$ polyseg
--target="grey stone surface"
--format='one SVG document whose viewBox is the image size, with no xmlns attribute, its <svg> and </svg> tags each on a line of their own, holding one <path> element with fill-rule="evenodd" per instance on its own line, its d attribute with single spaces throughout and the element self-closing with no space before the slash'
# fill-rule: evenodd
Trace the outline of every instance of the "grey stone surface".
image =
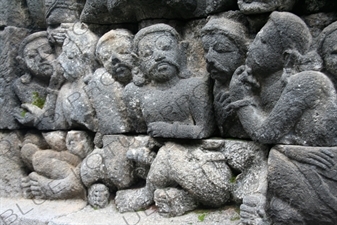
<svg viewBox="0 0 337 225">
<path fill-rule="evenodd" d="M 20 158 L 20 147 L 22 140 L 22 136 L 19 132 L 13 131 L 0 131 L 0 160 L 1 164 L 0 171 L 0 197 L 22 197 L 22 190 L 20 184 L 21 179 L 26 176 L 26 172 L 24 168 L 24 165 Z"/>
<path fill-rule="evenodd" d="M 205 17 L 208 15 L 227 10 L 235 8 L 235 0 L 204 1 L 200 0 L 182 1 L 168 0 L 170 1 L 158 1 L 148 0 L 144 1 L 126 0 L 109 0 L 107 1 L 87 0 L 81 15 L 81 21 L 89 23 L 99 23 L 103 24 L 112 23 L 132 23 L 147 19 L 187 19 Z"/>
<path fill-rule="evenodd" d="M 85 207 L 87 203 L 85 201 L 72 199 L 73 200 L 56 200 L 52 201 L 44 200 L 13 199 L 5 198 L 0 198 L 0 224 L 3 225 L 11 224 L 16 225 L 47 225 L 51 221 L 60 217 L 65 216 L 72 213 L 77 212 Z"/>
<path fill-rule="evenodd" d="M 30 25 L 31 23 L 28 10 L 26 5 L 26 1 L 24 0 L 1 0 L 0 3 L 0 27 L 12 26 L 19 27 L 26 27 Z"/>
<path fill-rule="evenodd" d="M 292 10 L 293 7 L 297 0 L 271 0 L 267 1 L 263 0 L 254 0 L 250 1 L 244 0 L 238 0 L 237 2 L 239 8 L 242 13 L 247 14 L 259 14 L 271 12 L 276 11 L 288 11 Z"/>
<path fill-rule="evenodd" d="M 277 145 L 271 150 L 268 165 L 268 193 L 270 205 L 269 206 L 269 215 L 274 222 L 278 224 L 335 224 L 337 219 L 336 208 L 336 178 L 336 161 L 335 157 L 336 153 L 336 147 L 316 147 L 285 145 Z"/>
<path fill-rule="evenodd" d="M 14 109 L 20 106 L 20 102 L 17 97 L 16 97 L 12 86 L 15 81 L 20 75 L 20 71 L 18 65 L 19 63 L 16 59 L 19 51 L 19 47 L 22 40 L 29 34 L 29 30 L 23 28 L 19 28 L 11 26 L 7 26 L 4 30 L 0 31 L 0 61 L 1 65 L 0 74 L 0 108 L 0 112 L 1 116 L 0 121 L 0 129 L 16 129 L 20 128 L 20 124 L 16 121 L 13 115 Z"/>
</svg>

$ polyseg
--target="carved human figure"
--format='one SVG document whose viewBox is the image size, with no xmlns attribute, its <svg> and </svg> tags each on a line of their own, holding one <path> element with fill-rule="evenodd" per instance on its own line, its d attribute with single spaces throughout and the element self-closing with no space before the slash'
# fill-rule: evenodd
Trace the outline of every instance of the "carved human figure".
<svg viewBox="0 0 337 225">
<path fill-rule="evenodd" d="M 95 148 L 83 161 L 80 172 L 82 182 L 89 190 L 96 189 L 94 186 L 99 185 L 102 191 L 89 191 L 88 196 L 89 204 L 94 207 L 104 208 L 109 199 L 104 190 L 105 188 L 112 192 L 128 188 L 141 178 L 145 180 L 151 163 L 152 163 L 161 144 L 149 136 L 138 135 L 140 136 L 110 135 L 105 135 L 103 138 L 103 148 Z"/>
<path fill-rule="evenodd" d="M 245 60 L 245 56 L 248 48 L 249 41 L 247 28 L 241 23 L 237 21 L 223 17 L 212 17 L 202 29 L 202 40 L 205 53 L 205 57 L 207 65 L 207 70 L 210 74 L 211 78 L 215 81 L 213 89 L 214 100 L 213 101 L 215 112 L 216 121 L 222 137 L 226 137 L 247 138 L 247 135 L 243 129 L 235 113 L 227 112 L 223 109 L 230 103 L 229 90 L 229 84 L 232 76 L 237 68 L 243 64 Z"/>
<path fill-rule="evenodd" d="M 53 81 L 53 88 L 50 89 L 46 102 L 43 108 L 41 109 L 31 104 L 22 105 L 27 109 L 34 119 L 34 126 L 42 130 L 58 129 L 81 128 L 86 128 L 93 131 L 97 129 L 97 123 L 94 117 L 95 112 L 84 89 L 85 85 L 84 81 L 86 77 L 91 76 L 96 65 L 95 56 L 94 58 L 95 47 L 98 40 L 97 36 L 91 32 L 85 24 L 75 23 L 73 28 L 67 31 L 67 37 L 63 43 L 62 52 L 57 59 L 63 69 L 63 76 L 57 76 Z M 63 82 L 65 77 L 65 84 Z"/>
<path fill-rule="evenodd" d="M 334 22 L 325 28 L 321 33 L 318 39 L 317 50 L 323 60 L 323 68 L 324 68 L 323 72 L 331 79 L 335 86 L 336 89 L 337 85 L 337 56 L 336 58 L 337 44 L 336 40 L 337 34 L 337 22 Z"/>
<path fill-rule="evenodd" d="M 22 186 L 26 197 L 49 199 L 85 198 L 85 194 L 86 192 L 79 175 L 81 162 L 93 149 L 92 139 L 85 131 L 69 131 L 66 135 L 66 132 L 54 131 L 43 135 L 52 149 L 40 149 L 35 143 L 25 143 L 21 149 L 21 155 L 24 161 L 33 171 L 27 177 L 22 180 Z"/>
<path fill-rule="evenodd" d="M 151 165 L 146 181 L 146 186 L 139 189 L 117 191 L 115 200 L 117 208 L 120 212 L 132 211 L 147 208 L 155 202 L 159 209 L 159 213 L 163 216 L 169 217 L 181 215 L 188 211 L 195 209 L 200 203 L 212 207 L 219 207 L 228 201 L 230 197 L 230 191 L 231 186 L 230 179 L 232 174 L 227 164 L 223 152 L 224 140 L 217 140 L 208 139 L 192 144 L 167 142 L 164 146 L 160 148 L 156 157 Z"/>
<path fill-rule="evenodd" d="M 134 54 L 138 56 L 139 70 L 135 72 L 134 78 L 142 76 L 138 74 L 142 74 L 149 82 L 137 87 L 133 82 L 126 86 L 124 93 L 125 102 L 128 103 L 128 110 L 131 120 L 134 121 L 134 127 L 136 131 L 141 132 L 147 131 L 152 137 L 179 138 L 187 138 L 198 139 L 210 136 L 213 132 L 214 124 L 212 113 L 211 99 L 209 95 L 209 83 L 207 79 L 199 78 L 184 78 L 186 70 L 185 65 L 182 64 L 184 56 L 178 33 L 170 26 L 163 24 L 157 24 L 141 29 L 136 35 L 134 41 Z"/>
<path fill-rule="evenodd" d="M 276 147 L 270 154 L 268 181 L 269 208 L 272 219 L 280 224 L 313 224 L 308 221 L 318 224 L 323 221 L 313 206 L 308 207 L 313 199 L 319 200 L 317 195 L 321 197 L 327 194 L 334 196 L 333 185 L 320 176 L 312 179 L 327 183 L 324 189 L 317 191 L 312 185 L 313 181 L 309 179 L 307 183 L 303 177 L 303 170 L 309 167 L 318 173 L 335 173 L 335 167 L 336 163 L 333 157 L 335 150 L 329 147 L 324 148 L 306 147 L 307 146 L 335 146 L 337 141 L 336 116 L 337 110 L 335 89 L 331 81 L 322 73 L 310 70 L 300 72 L 300 68 L 311 69 L 307 66 L 295 66 L 307 52 L 311 43 L 311 36 L 308 28 L 300 18 L 290 13 L 282 12 L 273 12 L 267 23 L 257 35 L 250 47 L 247 54 L 246 65 L 238 68 L 233 76 L 230 86 L 231 98 L 232 102 L 229 107 L 236 110 L 243 126 L 253 140 L 268 144 L 302 145 L 303 146 Z M 241 209 L 249 221 L 249 213 L 256 213 L 252 204 L 244 204 Z M 298 170 L 289 167 L 285 169 L 283 165 L 290 163 L 300 164 Z M 298 194 L 304 191 L 309 196 L 315 196 L 306 201 Z M 279 188 L 289 183 L 294 183 L 291 189 Z M 289 174 L 297 174 L 291 178 L 298 177 L 290 180 L 286 178 Z M 282 221 L 282 218 L 287 218 L 291 214 L 290 218 Z M 337 213 L 332 213 L 333 218 Z M 302 215 L 313 215 L 304 217 Z"/>
<path fill-rule="evenodd" d="M 47 25 L 59 25 L 62 23 L 71 23 L 78 22 L 85 2 L 84 0 L 59 0 L 55 1 L 51 0 L 44 0 L 45 4 L 45 16 Z"/>
<path fill-rule="evenodd" d="M 133 36 L 128 30 L 117 29 L 119 30 L 112 30 L 102 36 L 99 40 L 96 47 L 96 56 L 103 66 L 103 67 L 96 70 L 94 74 L 87 79 L 88 83 L 85 89 L 91 101 L 96 112 L 96 116 L 98 120 L 98 131 L 103 134 L 117 134 L 129 132 L 131 129 L 131 125 L 127 113 L 126 106 L 123 99 L 123 92 L 125 85 L 131 82 L 132 78 L 131 72 L 133 65 L 133 58 L 131 54 Z"/>
<path fill-rule="evenodd" d="M 18 59 L 21 65 L 26 72 L 26 73 L 16 80 L 13 85 L 13 90 L 20 100 L 22 104 L 28 103 L 33 104 L 40 108 L 42 108 L 47 98 L 49 82 L 52 76 L 59 72 L 57 67 L 57 63 L 53 49 L 48 41 L 47 32 L 41 31 L 32 34 L 26 37 L 22 42 L 20 46 Z M 20 122 L 25 123 L 25 111 L 22 109 L 16 109 L 15 117 Z M 26 125 L 32 125 L 31 123 Z"/>
<path fill-rule="evenodd" d="M 297 0 L 238 0 L 237 3 L 241 12 L 245 14 L 259 14 L 271 12 L 276 11 L 288 11 L 292 10 L 293 7 Z"/>
</svg>

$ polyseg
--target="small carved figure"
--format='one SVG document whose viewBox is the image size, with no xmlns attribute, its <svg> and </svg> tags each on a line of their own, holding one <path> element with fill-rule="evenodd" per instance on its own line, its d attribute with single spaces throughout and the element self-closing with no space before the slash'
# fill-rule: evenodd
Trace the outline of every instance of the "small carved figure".
<svg viewBox="0 0 337 225">
<path fill-rule="evenodd" d="M 98 120 L 98 131 L 102 134 L 117 134 L 129 132 L 131 129 L 131 125 L 127 114 L 127 110 L 123 98 L 123 92 L 125 85 L 131 82 L 132 78 L 131 71 L 133 67 L 133 58 L 131 54 L 133 36 L 129 31 L 119 29 L 117 30 L 111 30 L 100 38 L 96 47 L 96 56 L 104 67 L 96 70 L 94 74 L 87 79 L 87 84 L 85 88 L 86 92 L 88 95 L 96 112 L 96 117 Z"/>
<path fill-rule="evenodd" d="M 335 172 L 334 148 L 317 148 L 305 146 L 335 146 L 337 142 L 336 93 L 332 82 L 322 73 L 312 70 L 309 65 L 295 65 L 302 62 L 308 52 L 311 41 L 311 35 L 305 23 L 298 17 L 290 13 L 282 12 L 273 12 L 267 23 L 257 35 L 250 47 L 247 54 L 246 65 L 238 68 L 233 76 L 230 86 L 231 101 L 230 107 L 236 110 L 243 126 L 252 139 L 263 143 L 270 144 L 303 145 L 292 147 L 280 147 L 271 152 L 269 157 L 268 187 L 269 215 L 275 223 L 282 224 L 320 224 L 324 221 L 330 221 L 325 224 L 333 224 L 336 213 L 331 213 L 331 218 L 323 219 L 319 212 L 311 209 L 311 204 L 317 205 L 316 201 L 310 202 L 312 198 L 307 201 L 299 195 L 290 195 L 289 191 L 296 193 L 302 193 L 306 196 L 310 196 L 314 193 L 322 197 L 322 193 L 329 194 L 333 199 L 326 202 L 327 206 L 334 201 L 335 182 L 331 184 L 320 176 L 316 179 L 316 183 L 325 183 L 323 188 L 319 190 L 302 179 L 300 174 L 288 179 L 289 174 L 299 173 L 294 170 L 282 170 L 285 161 L 295 164 L 302 163 L 308 164 L 313 174 L 334 174 Z M 246 222 L 250 219 L 249 214 L 256 214 L 259 207 L 248 207 L 257 204 L 250 202 L 241 207 L 241 212 L 245 214 Z M 299 166 L 298 171 L 306 170 L 307 166 Z M 291 189 L 279 188 L 290 185 Z M 324 168 L 326 172 L 321 172 L 320 168 Z"/>
<path fill-rule="evenodd" d="M 20 46 L 18 59 L 26 73 L 16 80 L 13 85 L 14 92 L 18 97 L 22 104 L 29 103 L 41 108 L 43 108 L 48 93 L 47 89 L 49 85 L 49 82 L 53 74 L 57 73 L 56 68 L 57 62 L 55 59 L 55 54 L 53 49 L 48 41 L 47 32 L 41 31 L 42 32 L 37 32 L 30 35 L 23 40 Z M 23 109 L 16 109 L 15 117 L 20 122 L 25 123 L 26 119 L 26 111 Z M 25 125 L 34 125 L 29 123 Z"/>
<path fill-rule="evenodd" d="M 298 0 L 239 0 L 237 1 L 240 11 L 245 14 L 259 14 L 271 12 L 276 11 L 288 11 L 292 10 L 294 5 L 297 1 Z"/>
<path fill-rule="evenodd" d="M 177 138 L 187 138 L 198 139 L 207 137 L 211 135 L 214 129 L 214 125 L 211 100 L 209 93 L 209 83 L 207 79 L 199 78 L 184 78 L 184 74 L 186 66 L 182 64 L 184 56 L 178 33 L 170 26 L 163 24 L 157 24 L 142 29 L 136 35 L 134 41 L 134 54 L 138 56 L 139 69 L 134 72 L 136 79 L 143 76 L 138 75 L 141 73 L 149 83 L 143 85 L 139 87 L 132 83 L 126 86 L 124 95 L 130 117 L 134 124 L 134 127 L 137 132 L 143 132 L 147 130 L 148 134 L 154 137 Z"/>
<path fill-rule="evenodd" d="M 26 104 L 22 105 L 27 109 L 34 119 L 34 126 L 42 130 L 58 129 L 81 128 L 86 128 L 93 131 L 97 130 L 97 123 L 94 117 L 95 113 L 92 107 L 88 97 L 84 89 L 85 85 L 84 80 L 92 74 L 96 66 L 95 56 L 94 58 L 95 47 L 98 40 L 98 37 L 90 31 L 86 25 L 82 23 L 75 23 L 72 29 L 67 31 L 67 37 L 64 41 L 62 49 L 62 52 L 58 58 L 59 63 L 63 69 L 63 77 L 60 75 L 54 77 L 53 81 L 51 81 L 48 97 L 43 108 L 41 109 L 31 104 Z M 66 82 L 63 84 L 65 78 Z"/>
<path fill-rule="evenodd" d="M 108 197 L 105 193 L 103 186 L 111 192 L 115 192 L 117 190 L 125 189 L 131 186 L 140 178 L 146 179 L 147 174 L 152 163 L 161 144 L 156 141 L 152 138 L 148 136 L 137 136 L 111 135 L 105 135 L 103 138 L 103 148 L 97 148 L 84 159 L 81 168 L 81 177 L 83 184 L 91 190 L 99 183 L 101 191 L 94 192 L 89 191 L 89 203 L 94 207 L 98 207 L 103 208 L 108 201 Z"/>
<path fill-rule="evenodd" d="M 36 144 L 30 143 L 25 143 L 21 149 L 21 154 L 23 159 L 33 171 L 27 177 L 22 180 L 22 186 L 26 197 L 40 198 L 45 199 L 58 199 L 81 198 L 85 199 L 85 189 L 81 181 L 79 172 L 81 162 L 93 149 L 92 139 L 85 131 L 69 131 L 65 136 L 65 132 L 54 131 L 44 136 L 48 143 L 52 149 L 41 149 Z M 59 142 L 64 143 L 61 146 Z M 58 143 L 55 145 L 50 145 L 54 143 Z M 66 145 L 66 149 L 62 148 Z"/>
<path fill-rule="evenodd" d="M 232 76 L 237 68 L 243 64 L 244 64 L 245 58 L 249 43 L 247 28 L 241 23 L 234 20 L 223 17 L 212 17 L 202 29 L 202 40 L 205 53 L 205 57 L 207 65 L 207 69 L 210 74 L 211 78 L 215 80 L 213 89 L 214 101 L 213 99 L 216 121 L 222 137 L 226 137 L 247 138 L 247 135 L 243 129 L 235 113 L 225 111 L 226 106 L 230 103 L 229 88 L 229 84 Z"/>
<path fill-rule="evenodd" d="M 45 2 L 45 15 L 46 21 L 49 26 L 52 25 L 58 25 L 62 23 L 71 23 L 78 22 L 80 17 L 80 15 L 84 6 L 85 1 L 83 0 L 44 0 Z"/>
</svg>

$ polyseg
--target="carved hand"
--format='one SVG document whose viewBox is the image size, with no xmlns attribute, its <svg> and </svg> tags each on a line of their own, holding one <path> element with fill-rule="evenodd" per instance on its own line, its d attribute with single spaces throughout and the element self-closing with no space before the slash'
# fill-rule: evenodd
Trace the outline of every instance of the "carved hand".
<svg viewBox="0 0 337 225">
<path fill-rule="evenodd" d="M 171 124 L 164 122 L 153 122 L 148 125 L 148 129 L 147 131 L 150 136 L 155 137 L 173 137 L 174 134 L 173 129 L 173 124 Z"/>
<path fill-rule="evenodd" d="M 335 164 L 334 155 L 329 149 L 325 148 L 314 147 L 316 148 L 310 147 L 305 147 L 303 146 L 299 147 L 275 146 L 274 148 L 280 152 L 284 153 L 287 156 L 292 159 L 297 161 L 315 166 L 325 170 L 330 168 L 334 166 Z"/>
</svg>

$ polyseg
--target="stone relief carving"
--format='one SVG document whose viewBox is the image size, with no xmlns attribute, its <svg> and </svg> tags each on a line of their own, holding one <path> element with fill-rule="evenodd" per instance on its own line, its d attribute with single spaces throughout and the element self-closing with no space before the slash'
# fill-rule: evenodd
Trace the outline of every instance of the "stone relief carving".
<svg viewBox="0 0 337 225">
<path fill-rule="evenodd" d="M 92 150 L 93 146 L 91 138 L 85 131 L 70 131 L 68 132 L 54 131 L 43 135 L 48 144 L 51 149 L 41 149 L 39 145 L 36 141 L 41 143 L 41 137 L 31 138 L 26 138 L 21 149 L 21 156 L 25 162 L 32 171 L 27 177 L 23 178 L 21 184 L 26 198 L 58 199 L 79 198 L 85 198 L 85 190 L 80 178 L 79 174 L 81 162 Z"/>
<path fill-rule="evenodd" d="M 134 54 L 137 55 L 139 67 L 135 73 L 135 82 L 126 86 L 124 95 L 127 103 L 130 116 L 136 124 L 135 130 L 139 129 L 144 132 L 145 126 L 137 129 L 140 123 L 146 124 L 148 134 L 154 137 L 175 138 L 187 138 L 198 139 L 207 137 L 211 135 L 214 127 L 213 122 L 211 100 L 209 93 L 208 79 L 198 78 L 185 78 L 185 70 L 182 57 L 184 58 L 183 47 L 179 41 L 179 34 L 171 27 L 164 24 L 158 24 L 144 28 L 137 33 L 134 40 Z M 142 86 L 136 86 L 139 77 L 144 79 Z"/>
<path fill-rule="evenodd" d="M 210 74 L 210 76 L 214 81 L 214 85 L 213 89 L 215 117 L 221 136 L 226 137 L 246 138 L 247 134 L 242 127 L 239 120 L 235 114 L 225 110 L 227 106 L 230 102 L 229 85 L 232 76 L 236 69 L 244 63 L 247 50 L 249 44 L 249 40 L 247 28 L 244 25 L 237 21 L 223 17 L 217 18 L 215 17 L 210 19 L 202 29 L 202 38 L 205 54 L 205 59 L 207 63 L 207 69 Z"/>
<path fill-rule="evenodd" d="M 85 89 L 91 101 L 96 113 L 96 117 L 98 120 L 98 129 L 101 134 L 116 134 L 125 133 L 131 131 L 131 123 L 128 117 L 126 106 L 123 99 L 123 91 L 126 85 L 131 82 L 132 78 L 131 72 L 134 66 L 133 59 L 131 52 L 133 36 L 128 30 L 111 30 L 100 38 L 96 47 L 96 56 L 103 66 L 102 68 L 97 69 L 93 75 L 87 79 L 87 85 Z"/>
<path fill-rule="evenodd" d="M 336 184 L 337 97 L 336 92 L 337 60 L 336 56 L 337 16 L 333 1 L 286 0 L 274 1 L 255 0 L 191 1 L 158 1 L 26 0 L 19 7 L 11 6 L 0 18 L 5 29 L 0 31 L 0 60 L 3 66 L 0 70 L 0 99 L 1 109 L 0 128 L 13 131 L 0 131 L 0 160 L 6 165 L 1 171 L 13 170 L 13 181 L 4 173 L 0 176 L 0 196 L 23 196 L 27 198 L 60 199 L 82 198 L 96 209 L 115 204 L 120 212 L 137 211 L 154 205 L 160 215 L 166 217 L 178 216 L 198 208 L 212 208 L 236 204 L 240 206 L 240 223 L 245 225 L 292 224 L 335 224 L 337 219 Z M 37 130 L 12 130 L 32 126 Z M 139 30 L 130 31 L 125 28 L 138 26 Z M 0 5 L 7 6 L 9 1 L 3 0 Z M 29 29 L 12 27 L 7 25 L 23 26 Z M 310 12 L 319 12 L 319 14 L 303 15 Z M 12 162 L 6 162 L 12 156 Z"/>
</svg>

